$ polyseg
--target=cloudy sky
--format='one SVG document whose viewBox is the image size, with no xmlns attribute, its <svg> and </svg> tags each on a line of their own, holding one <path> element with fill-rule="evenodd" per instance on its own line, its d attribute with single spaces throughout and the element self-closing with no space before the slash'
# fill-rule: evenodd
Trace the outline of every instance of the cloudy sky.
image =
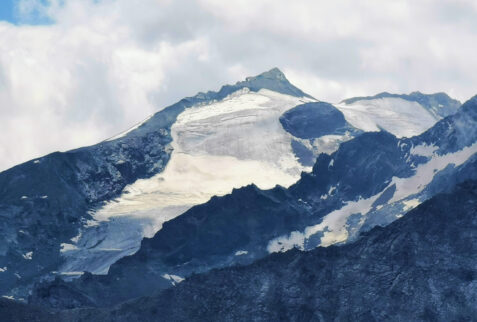
<svg viewBox="0 0 477 322">
<path fill-rule="evenodd" d="M 216 90 L 226 83 L 231 83 L 278 66 L 294 84 L 319 99 L 332 102 L 356 95 L 372 95 L 382 91 L 405 93 L 418 90 L 428 93 L 443 91 L 463 101 L 477 93 L 477 0 L 362 0 L 309 0 L 233 0 L 0 0 L 0 170 L 47 153 L 92 144 L 114 135 L 183 97 L 193 95 L 199 91 Z"/>
</svg>

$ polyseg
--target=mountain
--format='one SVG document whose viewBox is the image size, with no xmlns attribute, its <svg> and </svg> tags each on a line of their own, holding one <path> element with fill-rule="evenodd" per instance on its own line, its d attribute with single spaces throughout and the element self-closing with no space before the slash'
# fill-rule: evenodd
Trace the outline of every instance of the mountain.
<svg viewBox="0 0 477 322">
<path fill-rule="evenodd" d="M 256 186 L 242 189 L 255 194 L 254 189 L 266 195 L 270 193 L 262 191 L 280 185 L 287 188 L 301 178 L 301 172 L 311 172 L 316 159 L 322 153 L 333 154 L 341 143 L 359 137 L 366 129 L 355 126 L 350 118 L 336 106 L 318 101 L 292 85 L 278 68 L 232 85 L 226 85 L 216 92 L 201 93 L 184 99 L 158 112 L 134 127 L 98 144 L 62 153 L 57 152 L 27 162 L 0 173 L 0 215 L 2 222 L 0 229 L 0 295 L 22 300 L 26 298 L 34 284 L 41 280 L 49 281 L 58 276 L 67 280 L 80 276 L 84 270 L 97 274 L 106 274 L 111 264 L 138 250 L 144 237 L 153 237 L 162 227 L 163 223 L 185 213 L 195 205 L 206 203 L 212 196 L 224 196 L 236 189 L 252 184 Z M 184 269 L 183 275 L 238 261 L 254 259 L 252 252 L 246 256 L 243 249 L 237 249 L 227 261 L 221 254 L 216 261 L 210 262 L 207 254 L 204 267 L 196 267 L 192 264 Z M 158 283 L 169 286 L 184 276 L 175 274 L 163 270 Z M 291 232 L 285 222 L 282 229 L 265 236 L 274 237 Z M 290 227 L 303 228 L 311 222 L 307 219 L 298 225 L 294 223 Z M 340 201 L 330 199 L 328 209 L 335 209 Z M 275 194 L 289 194 L 288 190 L 277 188 Z M 298 208 L 305 213 L 303 203 Z"/>
<path fill-rule="evenodd" d="M 69 283 L 57 280 L 52 283 L 39 284 L 30 298 L 31 302 L 53 307 L 110 306 L 135 297 L 146 295 L 178 283 L 184 278 L 196 273 L 205 272 L 214 268 L 251 263 L 272 253 L 294 249 L 311 250 L 316 247 L 351 242 L 377 225 L 384 226 L 403 216 L 407 212 L 438 193 L 447 191 L 451 185 L 470 179 L 477 179 L 477 96 L 463 104 L 457 113 L 440 121 L 427 131 L 416 137 L 400 139 L 385 131 L 365 133 L 340 145 L 339 149 L 331 154 L 320 154 L 310 173 L 302 173 L 300 180 L 287 189 L 279 186 L 268 190 L 263 190 L 254 185 L 236 189 L 229 195 L 211 198 L 208 202 L 191 208 L 179 217 L 170 220 L 151 238 L 144 239 L 139 250 L 133 255 L 121 259 L 111 266 L 108 274 L 104 276 L 87 274 Z"/>
<path fill-rule="evenodd" d="M 35 315 L 39 321 L 155 321 L 159 319 L 167 321 L 327 321 L 342 320 L 365 321 L 471 321 L 477 316 L 477 234 L 477 180 L 463 182 L 446 194 L 438 194 L 421 204 L 401 218 L 385 227 L 375 227 L 355 242 L 340 246 L 319 247 L 308 252 L 294 249 L 284 253 L 275 253 L 250 265 L 225 268 L 194 276 L 175 286 L 157 294 L 128 302 L 112 308 L 72 310 L 49 313 L 45 311 Z M 15 310 L 19 304 L 7 303 L 0 307 L 0 315 L 5 316 Z M 36 312 L 34 307 L 23 306 L 20 315 Z"/>
</svg>

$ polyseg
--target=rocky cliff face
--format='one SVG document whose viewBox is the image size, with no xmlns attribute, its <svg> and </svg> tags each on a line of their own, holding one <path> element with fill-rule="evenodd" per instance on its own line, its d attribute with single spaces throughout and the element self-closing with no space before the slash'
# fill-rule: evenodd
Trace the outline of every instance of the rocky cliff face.
<svg viewBox="0 0 477 322">
<path fill-rule="evenodd" d="M 2 269 L 0 281 L 0 294 L 13 294 L 22 298 L 24 287 L 28 287 L 38 277 L 57 270 L 62 261 L 60 254 L 61 245 L 78 234 L 78 230 L 92 217 L 87 213 L 101 202 L 118 194 L 124 186 L 139 177 L 146 177 L 163 168 L 168 159 L 167 145 L 170 141 L 166 130 L 159 129 L 141 138 L 124 138 L 117 141 L 105 142 L 93 147 L 81 149 L 65 153 L 54 153 L 15 167 L 0 174 L 0 194 L 1 240 L 0 265 Z"/>
</svg>

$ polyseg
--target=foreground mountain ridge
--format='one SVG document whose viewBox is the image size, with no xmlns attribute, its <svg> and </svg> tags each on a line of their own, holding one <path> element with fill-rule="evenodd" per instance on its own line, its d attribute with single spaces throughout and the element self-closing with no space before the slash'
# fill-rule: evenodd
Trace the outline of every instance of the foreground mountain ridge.
<svg viewBox="0 0 477 322">
<path fill-rule="evenodd" d="M 341 246 L 320 247 L 308 252 L 293 250 L 283 253 L 274 254 L 247 266 L 225 268 L 194 276 L 174 287 L 152 296 L 139 299 L 108 309 L 87 309 L 52 312 L 4 300 L 0 302 L 0 315 L 14 317 L 19 321 L 25 321 L 32 317 L 39 321 L 154 321 L 158 319 L 170 321 L 199 321 L 210 320 L 233 321 L 241 320 L 260 321 L 280 320 L 295 321 L 326 321 L 337 320 L 376 321 L 382 320 L 399 321 L 472 320 L 477 314 L 477 234 L 477 180 L 464 182 L 453 188 L 448 193 L 436 195 L 386 227 L 376 227 L 353 243 Z"/>
<path fill-rule="evenodd" d="M 355 243 L 339 247 L 332 246 L 302 253 L 296 250 L 269 257 L 250 266 L 229 268 L 194 277 L 159 295 L 123 305 L 106 313 L 105 317 L 112 317 L 127 320 L 142 320 L 154 317 L 160 317 L 166 320 L 245 320 L 258 321 L 281 320 L 297 321 L 346 320 L 372 321 L 385 320 L 399 321 L 408 320 L 473 320 L 477 314 L 477 189 L 477 181 L 470 181 L 459 186 L 450 193 L 437 195 L 410 212 L 401 219 L 384 228 L 376 227 Z"/>
</svg>

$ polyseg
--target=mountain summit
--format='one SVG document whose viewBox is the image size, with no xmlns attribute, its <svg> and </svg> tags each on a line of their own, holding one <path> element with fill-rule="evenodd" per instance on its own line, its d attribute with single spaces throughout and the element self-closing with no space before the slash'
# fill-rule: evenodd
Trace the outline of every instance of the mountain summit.
<svg viewBox="0 0 477 322">
<path fill-rule="evenodd" d="M 250 89 L 252 91 L 257 92 L 261 89 L 267 89 L 276 92 L 297 97 L 306 97 L 310 99 L 314 99 L 313 97 L 305 93 L 290 83 L 282 71 L 275 67 L 270 70 L 253 77 L 247 77 L 245 81 L 240 81 L 233 85 L 227 85 L 221 88 L 220 93 L 230 93 L 245 87 Z"/>
<path fill-rule="evenodd" d="M 279 68 L 275 67 L 267 71 L 262 73 L 256 76 L 252 77 L 248 77 L 247 76 L 246 81 L 250 81 L 259 78 L 263 78 L 281 80 L 279 81 L 287 80 L 285 75 Z"/>
</svg>

